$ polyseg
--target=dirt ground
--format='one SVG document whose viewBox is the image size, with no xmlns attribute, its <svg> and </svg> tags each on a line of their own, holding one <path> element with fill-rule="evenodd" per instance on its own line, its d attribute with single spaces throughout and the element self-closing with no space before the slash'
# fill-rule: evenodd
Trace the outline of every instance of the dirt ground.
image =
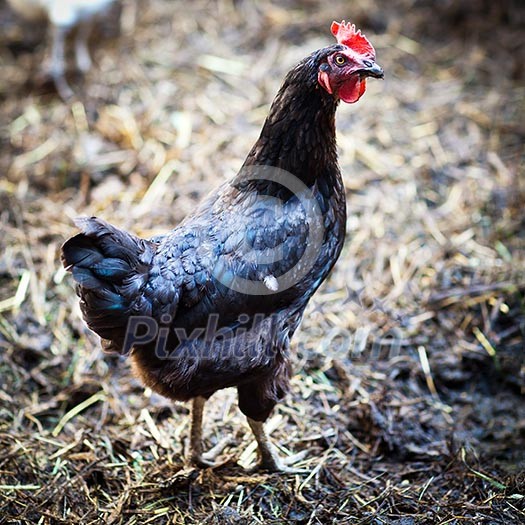
<svg viewBox="0 0 525 525">
<path fill-rule="evenodd" d="M 129 0 L 122 9 L 119 32 L 111 15 L 102 22 L 92 44 L 95 65 L 86 78 L 70 75 L 78 100 L 63 104 L 41 72 L 45 60 L 44 29 L 22 22 L 0 1 L 0 379 L 0 523 L 18 524 L 375 524 L 525 524 L 525 42 L 525 10 L 518 1 L 376 0 L 320 2 L 312 0 L 286 2 Z M 74 232 L 73 217 L 94 214 L 145 237 L 173 228 L 209 190 L 236 173 L 255 139 L 286 70 L 310 52 L 331 43 L 330 22 L 345 18 L 357 23 L 374 44 L 386 81 L 371 81 L 360 103 L 338 109 L 338 143 L 348 202 L 347 243 L 335 270 L 313 299 L 294 342 L 296 372 L 292 393 L 275 411 L 268 423 L 283 455 L 306 451 L 304 474 L 284 475 L 248 471 L 256 461 L 253 439 L 236 406 L 235 391 L 224 390 L 211 397 L 204 420 L 208 446 L 229 435 L 233 437 L 219 468 L 200 471 L 183 464 L 189 427 L 188 406 L 172 404 L 146 390 L 132 377 L 127 360 L 102 353 L 97 339 L 82 323 L 71 279 L 60 269 L 58 246 Z"/>
</svg>

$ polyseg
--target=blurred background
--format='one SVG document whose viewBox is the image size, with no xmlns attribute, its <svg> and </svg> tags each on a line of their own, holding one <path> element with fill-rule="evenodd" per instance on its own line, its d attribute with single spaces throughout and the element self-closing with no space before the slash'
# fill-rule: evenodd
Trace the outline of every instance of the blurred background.
<svg viewBox="0 0 525 525">
<path fill-rule="evenodd" d="M 53 33 L 44 21 L 26 19 L 0 0 L 0 380 L 0 445 L 0 523 L 170 523 L 398 523 L 520 523 L 525 518 L 525 150 L 525 9 L 521 2 L 473 0 L 229 1 L 124 0 L 111 6 L 95 22 L 88 40 L 92 65 L 78 73 L 74 27 L 65 41 L 65 86 L 53 81 Z M 96 337 L 82 324 L 71 279 L 64 275 L 57 255 L 60 244 L 76 231 L 71 220 L 78 215 L 97 215 L 144 238 L 174 228 L 210 190 L 235 174 L 255 141 L 285 73 L 311 51 L 331 44 L 330 22 L 352 20 L 374 44 L 386 81 L 371 81 L 360 103 L 338 109 L 338 145 L 348 204 L 347 243 L 333 274 L 314 297 L 295 340 L 296 366 L 292 396 L 278 407 L 270 422 L 275 439 L 286 453 L 309 449 L 305 466 L 312 473 L 295 480 L 277 475 L 247 474 L 236 464 L 201 473 L 183 468 L 181 456 L 188 431 L 187 409 L 146 392 L 133 378 L 127 361 L 102 353 Z M 210 446 L 229 432 L 237 438 L 228 452 L 247 467 L 255 461 L 255 447 L 236 406 L 236 392 L 226 390 L 211 398 L 205 423 Z"/>
</svg>

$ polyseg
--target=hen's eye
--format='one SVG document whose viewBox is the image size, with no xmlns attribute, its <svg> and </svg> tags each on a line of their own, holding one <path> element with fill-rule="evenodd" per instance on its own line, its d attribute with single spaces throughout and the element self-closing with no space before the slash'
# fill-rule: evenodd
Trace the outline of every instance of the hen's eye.
<svg viewBox="0 0 525 525">
<path fill-rule="evenodd" d="M 345 57 L 342 55 L 336 55 L 335 58 L 335 63 L 340 66 L 345 64 L 346 62 L 346 57 Z"/>
</svg>

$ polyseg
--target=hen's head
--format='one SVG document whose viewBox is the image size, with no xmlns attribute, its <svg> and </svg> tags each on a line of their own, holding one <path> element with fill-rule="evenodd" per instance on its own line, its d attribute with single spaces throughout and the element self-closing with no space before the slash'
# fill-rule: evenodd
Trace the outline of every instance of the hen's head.
<svg viewBox="0 0 525 525">
<path fill-rule="evenodd" d="M 318 76 L 318 82 L 327 92 L 348 103 L 356 103 L 366 90 L 366 77 L 384 78 L 383 69 L 375 61 L 375 50 L 368 40 L 353 24 L 343 21 L 339 23 L 334 21 L 330 29 L 340 45 L 332 46 L 333 51 L 326 55 L 325 59 L 319 67 Z"/>
</svg>

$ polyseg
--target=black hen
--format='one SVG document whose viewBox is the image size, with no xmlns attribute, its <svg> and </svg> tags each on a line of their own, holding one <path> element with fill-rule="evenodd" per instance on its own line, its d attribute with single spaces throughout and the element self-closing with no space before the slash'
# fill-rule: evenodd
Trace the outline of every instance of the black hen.
<svg viewBox="0 0 525 525">
<path fill-rule="evenodd" d="M 194 399 L 191 438 L 191 459 L 200 465 L 210 464 L 203 458 L 201 428 L 204 400 L 219 389 L 234 386 L 238 389 L 239 407 L 246 416 L 258 442 L 262 466 L 277 471 L 285 468 L 264 432 L 262 424 L 289 387 L 290 367 L 289 344 L 308 302 L 335 263 L 343 245 L 346 218 L 344 189 L 337 162 L 334 116 L 339 99 L 355 103 L 364 92 L 366 76 L 382 77 L 382 70 L 375 63 L 374 49 L 353 26 L 334 23 L 332 30 L 340 43 L 317 51 L 302 61 L 288 74 L 272 106 L 261 133 L 238 175 L 205 200 L 195 212 L 169 233 L 149 240 L 139 239 L 95 217 L 76 221 L 82 232 L 66 242 L 62 249 L 62 261 L 75 278 L 83 316 L 89 327 L 103 338 L 106 349 L 131 354 L 135 370 L 148 387 L 176 401 Z"/>
</svg>

